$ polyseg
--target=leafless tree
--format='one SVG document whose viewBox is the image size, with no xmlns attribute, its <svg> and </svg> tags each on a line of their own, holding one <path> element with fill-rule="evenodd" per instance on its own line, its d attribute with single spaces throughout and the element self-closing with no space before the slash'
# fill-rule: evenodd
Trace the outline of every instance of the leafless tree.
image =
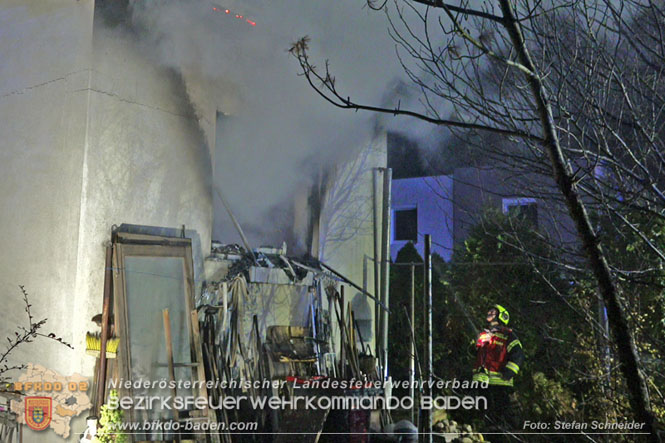
<svg viewBox="0 0 665 443">
<path fill-rule="evenodd" d="M 635 213 L 657 220 L 665 219 L 665 153 L 662 140 L 665 104 L 665 7 L 654 1 L 571 0 L 564 2 L 532 0 L 485 2 L 479 7 L 467 0 L 452 3 L 439 0 L 395 1 L 388 16 L 392 36 L 399 46 L 398 56 L 423 106 L 403 109 L 401 102 L 391 107 L 356 102 L 341 90 L 327 63 L 318 70 L 310 59 L 307 36 L 291 47 L 306 80 L 325 100 L 340 108 L 414 117 L 452 130 L 501 136 L 502 143 L 486 145 L 488 152 L 514 165 L 516 160 L 529 169 L 548 174 L 558 191 L 556 197 L 564 204 L 607 311 L 610 328 L 635 415 L 653 439 L 657 440 L 647 387 L 621 295 L 620 278 L 637 278 L 649 269 L 624 269 L 603 251 L 605 240 L 588 212 L 607 214 L 616 225 L 633 231 L 645 245 L 655 267 L 662 267 L 665 253 L 631 215 Z M 393 5 L 370 3 L 371 8 L 384 9 Z"/>
</svg>

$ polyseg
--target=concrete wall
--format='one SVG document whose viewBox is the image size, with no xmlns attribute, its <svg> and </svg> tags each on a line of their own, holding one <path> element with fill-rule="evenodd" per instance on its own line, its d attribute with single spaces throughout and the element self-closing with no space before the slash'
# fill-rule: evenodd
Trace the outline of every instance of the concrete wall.
<svg viewBox="0 0 665 443">
<path fill-rule="evenodd" d="M 101 311 L 105 243 L 110 239 L 111 226 L 123 223 L 172 227 L 184 226 L 198 234 L 206 256 L 209 248 L 212 208 L 210 152 L 180 75 L 156 63 L 138 49 L 135 38 L 123 28 L 110 29 L 95 16 L 95 7 L 91 0 L 70 0 L 5 0 L 0 7 L 0 115 L 2 190 L 0 194 L 0 239 L 4 250 L 0 257 L 0 286 L 4 308 L 0 317 L 0 338 L 11 333 L 15 324 L 25 324 L 19 284 L 27 288 L 36 318 L 49 317 L 44 332 L 54 332 L 77 348 L 73 351 L 41 338 L 14 353 L 12 361 L 41 364 L 67 375 L 77 371 L 91 377 L 95 358 L 85 355 L 85 331 L 95 329 L 89 318 Z M 25 428 L 24 442 L 63 441 L 51 431 L 34 434 Z M 72 432 L 82 432 L 82 417 L 72 422 Z"/>
<path fill-rule="evenodd" d="M 452 177 L 443 176 L 435 177 L 420 177 L 394 180 L 392 186 L 392 226 L 395 227 L 395 210 L 417 209 L 417 215 L 418 237 L 415 246 L 421 256 L 424 256 L 424 235 L 429 233 L 432 237 L 432 252 L 440 255 L 446 260 L 451 259 L 453 244 L 453 182 Z M 408 241 L 398 241 L 394 239 L 394 229 L 392 230 L 391 255 L 394 261 L 400 249 L 405 246 Z"/>
</svg>

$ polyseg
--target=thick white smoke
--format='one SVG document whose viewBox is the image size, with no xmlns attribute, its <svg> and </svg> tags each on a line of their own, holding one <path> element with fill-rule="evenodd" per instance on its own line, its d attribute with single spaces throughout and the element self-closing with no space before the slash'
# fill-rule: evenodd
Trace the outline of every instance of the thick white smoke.
<svg viewBox="0 0 665 443">
<path fill-rule="evenodd" d="M 221 116 L 217 126 L 214 180 L 222 189 L 241 223 L 248 227 L 250 242 L 257 244 L 274 241 L 275 227 L 289 215 L 275 208 L 291 209 L 292 194 L 310 182 L 312 176 L 323 167 L 347 157 L 361 145 L 368 142 L 376 124 L 376 116 L 369 113 L 356 113 L 336 108 L 318 96 L 298 74 L 298 62 L 286 53 L 291 43 L 306 35 L 311 38 L 311 53 L 320 66 L 328 58 L 342 91 L 361 103 L 383 104 L 397 83 L 409 84 L 395 55 L 395 43 L 388 34 L 388 22 L 384 13 L 370 10 L 364 0 L 337 0 L 333 2 L 313 2 L 309 0 L 278 0 L 269 2 L 256 0 L 137 0 L 132 3 L 133 20 L 139 27 L 147 49 L 154 52 L 161 62 L 183 72 L 195 72 L 198 77 L 210 80 L 210 90 L 204 92 L 205 98 L 214 102 Z M 225 242 L 238 241 L 234 230 L 217 200 L 214 237 Z M 404 117 L 390 123 L 392 127 L 407 132 L 423 132 L 423 125 Z M 198 98 L 190 94 L 196 108 Z"/>
<path fill-rule="evenodd" d="M 274 231 L 281 213 L 275 207 L 291 210 L 292 195 L 301 187 L 306 186 L 319 168 L 344 158 L 361 144 L 367 142 L 374 127 L 371 114 L 358 114 L 337 109 L 320 98 L 298 74 L 298 63 L 286 52 L 292 42 L 307 34 L 311 37 L 313 54 L 330 59 L 339 78 L 344 79 L 346 88 L 361 100 L 375 102 L 382 97 L 388 84 L 402 73 L 394 57 L 393 43 L 386 31 L 387 25 L 383 14 L 368 10 L 362 0 L 346 0 L 331 2 L 315 2 L 300 0 L 257 1 L 142 0 L 132 3 L 133 20 L 141 30 L 146 49 L 153 51 L 162 63 L 185 72 L 198 71 L 197 75 L 210 80 L 207 100 L 212 97 L 221 116 L 217 129 L 215 160 L 215 181 L 223 190 L 241 223 L 248 226 L 250 241 L 258 244 L 266 242 L 259 231 Z M 223 241 L 236 241 L 237 237 L 221 206 L 216 204 L 214 236 Z M 247 20 L 257 23 L 253 27 Z"/>
</svg>

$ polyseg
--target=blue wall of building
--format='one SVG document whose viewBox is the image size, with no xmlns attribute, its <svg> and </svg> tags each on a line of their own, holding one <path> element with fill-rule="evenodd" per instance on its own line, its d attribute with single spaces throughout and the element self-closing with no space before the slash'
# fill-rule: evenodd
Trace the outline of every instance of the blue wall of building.
<svg viewBox="0 0 665 443">
<path fill-rule="evenodd" d="M 437 176 L 433 177 L 419 177 L 393 180 L 392 185 L 391 232 L 391 258 L 395 259 L 399 250 L 409 241 L 395 241 L 395 211 L 413 209 L 417 209 L 417 240 L 415 246 L 422 257 L 424 250 L 424 235 L 429 233 L 432 237 L 432 252 L 440 255 L 447 261 L 451 259 L 453 244 L 453 179 L 449 176 Z"/>
</svg>

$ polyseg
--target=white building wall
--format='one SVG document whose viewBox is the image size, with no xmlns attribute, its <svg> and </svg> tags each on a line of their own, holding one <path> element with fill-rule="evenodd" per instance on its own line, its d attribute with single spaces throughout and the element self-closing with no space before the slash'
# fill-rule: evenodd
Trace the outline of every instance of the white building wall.
<svg viewBox="0 0 665 443">
<path fill-rule="evenodd" d="M 125 223 L 179 228 L 183 224 L 198 234 L 206 256 L 210 243 L 212 207 L 210 151 L 179 74 L 151 61 L 130 38 L 93 23 L 94 7 L 92 0 L 50 0 L 5 0 L 0 7 L 0 167 L 2 174 L 0 200 L 0 239 L 3 249 L 0 258 L 0 285 L 3 308 L 0 318 L 0 338 L 13 333 L 14 326 L 26 324 L 18 285 L 26 285 L 36 319 L 48 317 L 44 332 L 54 332 L 77 349 L 72 350 L 40 338 L 15 352 L 11 362 L 41 364 L 66 375 L 78 371 L 91 378 L 95 359 L 85 354 L 85 332 L 95 328 L 90 318 L 101 310 L 104 269 L 104 243 L 110 240 L 111 226 Z M 36 433 L 24 428 L 24 442 L 63 441 L 50 430 Z M 84 416 L 72 421 L 72 432 L 82 432 Z"/>
<path fill-rule="evenodd" d="M 429 233 L 432 237 L 432 252 L 438 254 L 447 261 L 451 258 L 453 246 L 453 178 L 446 176 L 437 176 L 435 177 L 421 177 L 393 180 L 392 187 L 392 201 L 391 210 L 393 227 L 395 222 L 394 217 L 395 210 L 417 209 L 418 240 L 415 245 L 420 255 L 424 257 L 424 235 Z M 394 261 L 400 249 L 406 245 L 407 241 L 396 241 L 393 228 L 391 248 L 391 256 Z"/>
<path fill-rule="evenodd" d="M 385 168 L 387 160 L 386 139 L 385 133 L 381 133 L 359 150 L 352 159 L 339 165 L 328 187 L 322 209 L 319 252 L 321 260 L 361 287 L 365 285 L 369 294 L 376 294 L 374 283 L 373 262 L 365 257 L 373 258 L 374 253 L 373 220 L 373 169 L 378 168 Z M 363 340 L 374 349 L 375 338 L 373 332 L 375 302 L 347 284 L 345 296 L 347 302 L 351 301 L 356 317 L 363 331 Z M 380 208 L 382 199 L 381 184 L 379 184 L 377 200 Z M 378 233 L 381 224 L 379 219 Z M 367 267 L 363 269 L 364 262 Z"/>
<path fill-rule="evenodd" d="M 35 318 L 49 317 L 45 330 L 56 332 L 78 348 L 75 352 L 40 339 L 18 350 L 14 355 L 15 361 L 48 364 L 56 370 L 66 372 L 80 366 L 80 337 L 75 336 L 72 326 L 86 314 L 76 314 L 76 286 L 83 158 L 87 109 L 87 88 L 90 72 L 93 6 L 92 1 L 73 2 L 64 0 L 50 2 L 18 1 L 3 2 L 0 8 L 0 141 L 0 167 L 2 171 L 0 202 L 0 242 L 2 246 L 0 257 L 0 287 L 3 303 L 0 325 L 0 337 L 7 335 L 18 324 L 27 326 L 18 285 L 26 285 Z"/>
</svg>

